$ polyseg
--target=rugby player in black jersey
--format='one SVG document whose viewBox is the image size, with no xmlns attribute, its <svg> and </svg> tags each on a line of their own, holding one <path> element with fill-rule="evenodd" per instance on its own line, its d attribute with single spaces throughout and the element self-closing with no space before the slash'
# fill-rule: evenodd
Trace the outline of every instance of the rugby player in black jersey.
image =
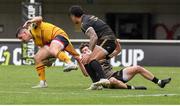
<svg viewBox="0 0 180 106">
<path fill-rule="evenodd" d="M 85 64 L 86 69 L 95 68 L 93 69 L 97 71 L 98 74 L 99 72 L 100 80 L 96 82 L 98 83 L 96 84 L 106 83 L 106 84 L 110 83 L 109 80 L 106 79 L 101 66 L 99 62 L 98 61 L 102 59 L 109 58 L 109 54 L 110 54 L 115 50 L 116 46 L 116 38 L 114 33 L 110 27 L 103 21 L 97 17 L 93 15 L 89 15 L 85 14 L 84 10 L 79 6 L 77 5 L 73 5 L 75 6 L 71 6 L 69 10 L 69 14 L 71 19 L 74 24 L 81 24 L 81 28 L 85 35 L 89 37 L 90 41 L 89 42 L 89 48 L 91 53 L 87 54 L 82 56 L 81 61 L 81 62 Z"/>
</svg>

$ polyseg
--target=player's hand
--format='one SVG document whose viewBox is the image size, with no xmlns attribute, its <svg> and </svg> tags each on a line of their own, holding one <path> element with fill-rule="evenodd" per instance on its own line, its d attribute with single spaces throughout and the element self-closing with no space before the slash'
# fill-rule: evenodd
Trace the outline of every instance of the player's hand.
<svg viewBox="0 0 180 106">
<path fill-rule="evenodd" d="M 27 20 L 23 26 L 23 27 L 27 27 L 33 22 L 31 20 Z"/>
<path fill-rule="evenodd" d="M 78 56 L 74 56 L 75 59 L 79 62 L 80 62 L 84 65 L 86 64 L 82 63 L 81 59 L 82 59 L 82 55 Z"/>
<path fill-rule="evenodd" d="M 89 60 L 90 56 L 90 54 L 83 54 L 81 60 L 81 61 L 83 64 L 87 64 Z"/>
</svg>

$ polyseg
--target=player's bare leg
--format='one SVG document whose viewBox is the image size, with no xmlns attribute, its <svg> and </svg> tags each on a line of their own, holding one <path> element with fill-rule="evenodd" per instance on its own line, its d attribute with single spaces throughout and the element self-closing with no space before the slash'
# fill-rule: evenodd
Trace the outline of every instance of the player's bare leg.
<svg viewBox="0 0 180 106">
<path fill-rule="evenodd" d="M 45 67 L 43 63 L 42 62 L 43 60 L 50 56 L 50 54 L 48 48 L 50 47 L 45 46 L 39 49 L 39 50 L 34 57 L 35 62 L 36 70 L 38 73 L 40 82 L 37 86 L 31 87 L 34 88 L 46 88 L 47 86 L 46 80 L 45 77 Z"/>
<path fill-rule="evenodd" d="M 126 89 L 139 90 L 146 90 L 147 88 L 143 86 L 132 86 L 128 85 L 125 83 L 121 81 L 116 79 L 117 78 L 112 77 L 109 79 L 110 83 L 109 88 L 120 89 Z"/>
<path fill-rule="evenodd" d="M 60 42 L 56 40 L 53 40 L 50 45 L 50 49 L 49 49 L 51 54 L 55 57 L 56 57 L 60 60 L 65 62 L 66 64 L 67 62 L 67 65 L 64 69 L 65 72 L 73 70 L 77 70 L 78 69 L 77 65 L 75 65 L 65 53 L 66 52 L 61 51 L 65 48 L 64 47 L 63 43 Z"/>
<path fill-rule="evenodd" d="M 120 81 L 113 77 L 112 76 L 109 80 L 110 82 L 110 86 L 113 86 L 114 88 L 127 89 L 128 88 L 126 84 L 121 81 Z"/>
<path fill-rule="evenodd" d="M 155 77 L 151 72 L 144 68 L 140 66 L 131 66 L 133 67 L 128 67 L 123 70 L 126 70 L 122 72 L 126 73 L 127 77 L 126 75 L 127 80 L 131 80 L 136 74 L 139 74 L 144 77 L 144 78 L 153 82 L 156 84 L 157 84 L 162 88 L 164 88 L 166 84 L 168 84 L 171 80 L 171 78 L 169 78 L 161 80 Z"/>
</svg>

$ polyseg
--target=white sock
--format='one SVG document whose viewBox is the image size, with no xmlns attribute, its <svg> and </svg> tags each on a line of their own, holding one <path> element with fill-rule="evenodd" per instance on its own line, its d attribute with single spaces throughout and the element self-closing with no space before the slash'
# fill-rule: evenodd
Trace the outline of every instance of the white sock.
<svg viewBox="0 0 180 106">
<path fill-rule="evenodd" d="M 160 81 L 159 79 L 158 84 L 161 84 L 161 80 Z"/>
<path fill-rule="evenodd" d="M 132 87 L 130 88 L 134 90 L 136 88 L 134 86 L 130 86 Z"/>
<path fill-rule="evenodd" d="M 40 84 L 43 84 L 44 85 L 46 81 L 44 80 L 40 80 Z"/>
</svg>

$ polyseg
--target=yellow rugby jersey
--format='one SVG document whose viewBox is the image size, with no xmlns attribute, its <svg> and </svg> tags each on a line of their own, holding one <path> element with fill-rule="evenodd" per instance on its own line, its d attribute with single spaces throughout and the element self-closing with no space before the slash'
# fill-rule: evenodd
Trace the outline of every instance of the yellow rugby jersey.
<svg viewBox="0 0 180 106">
<path fill-rule="evenodd" d="M 65 31 L 64 31 L 60 28 L 52 24 L 46 22 L 42 22 L 39 24 L 34 24 L 36 23 L 31 24 L 31 26 L 29 28 L 31 34 L 32 34 L 34 42 L 36 43 L 34 44 L 41 47 L 43 46 L 50 43 L 57 35 L 63 36 L 64 37 L 68 40 L 69 40 L 68 36 Z"/>
</svg>

